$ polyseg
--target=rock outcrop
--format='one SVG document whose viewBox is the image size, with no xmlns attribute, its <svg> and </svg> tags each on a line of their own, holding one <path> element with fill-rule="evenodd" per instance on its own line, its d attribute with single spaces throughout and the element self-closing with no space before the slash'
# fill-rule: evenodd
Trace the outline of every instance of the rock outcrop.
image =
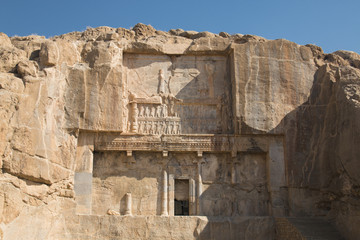
<svg viewBox="0 0 360 240">
<path fill-rule="evenodd" d="M 338 230 L 348 239 L 358 239 L 360 219 L 360 150 L 360 54 L 341 50 L 327 55 L 320 47 L 312 45 L 301 46 L 283 39 L 269 40 L 257 36 L 237 34 L 200 32 L 173 29 L 168 32 L 159 31 L 148 25 L 138 24 L 132 29 L 101 27 L 48 38 L 38 36 L 9 37 L 0 32 L 0 239 L 112 239 L 121 236 L 125 239 L 170 238 L 218 239 L 226 233 L 232 239 L 272 239 L 275 235 L 274 223 L 270 216 L 322 216 L 334 222 Z M 137 147 L 122 149 L 120 143 L 114 141 L 119 135 L 128 142 L 145 140 L 154 144 L 142 151 L 156 151 L 164 157 L 171 156 L 171 167 L 182 164 L 175 153 L 190 147 L 196 157 L 185 155 L 186 165 L 204 159 L 200 181 L 211 198 L 202 209 L 192 206 L 198 213 L 207 210 L 215 219 L 191 216 L 187 222 L 181 217 L 169 217 L 169 222 L 160 216 L 161 202 L 153 204 L 152 217 L 119 216 L 121 208 L 106 212 L 113 204 L 91 208 L 91 203 L 108 204 L 113 198 L 102 198 L 103 191 L 119 194 L 113 174 L 106 178 L 100 174 L 110 166 L 121 170 L 115 159 L 122 160 L 129 171 L 139 167 L 142 171 L 126 177 L 139 179 L 157 189 L 163 184 L 160 177 L 148 180 L 145 169 L 153 167 L 154 174 L 163 167 L 152 159 L 148 160 L 150 165 L 138 166 L 144 156 L 134 154 Z M 243 198 L 235 209 L 251 206 L 259 198 L 268 205 L 237 212 L 230 210 L 225 217 L 232 216 L 231 221 L 217 218 L 215 196 L 221 199 L 230 199 L 226 204 L 233 204 L 232 199 Z M 142 128 L 140 105 L 159 107 L 148 113 L 151 119 L 161 118 L 159 109 L 166 104 L 167 116 L 171 128 L 162 130 L 158 124 Z M 196 136 L 200 142 L 207 137 L 221 138 L 222 147 L 192 149 L 192 142 L 179 150 L 172 150 L 169 144 Z M 100 161 L 103 151 L 113 151 L 117 147 L 127 155 L 111 155 L 98 165 L 105 168 L 93 172 L 93 162 Z M 135 208 L 139 215 L 146 211 L 134 195 Z M 162 196 L 160 191 L 149 199 L 160 200 Z M 166 142 L 168 149 L 156 147 L 159 142 Z M 190 178 L 197 170 L 183 170 Z M 263 173 L 254 180 L 252 173 Z M 90 214 L 102 214 L 101 209 L 106 209 L 102 217 Z M 233 191 L 242 191 L 240 195 L 232 195 Z M 183 230 L 175 231 L 171 226 L 177 226 Z M 216 188 L 224 192 L 216 196 Z M 211 162 L 216 156 L 218 165 Z M 218 157 L 218 152 L 227 157 Z"/>
</svg>

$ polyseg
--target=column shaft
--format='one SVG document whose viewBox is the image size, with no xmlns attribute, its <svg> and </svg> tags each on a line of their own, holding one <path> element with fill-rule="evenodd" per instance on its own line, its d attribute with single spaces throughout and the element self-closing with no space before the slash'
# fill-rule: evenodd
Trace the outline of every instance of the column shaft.
<svg viewBox="0 0 360 240">
<path fill-rule="evenodd" d="M 166 216 L 168 215 L 168 178 L 167 173 L 164 169 L 163 174 L 163 183 L 162 200 L 162 210 L 161 215 Z"/>
</svg>

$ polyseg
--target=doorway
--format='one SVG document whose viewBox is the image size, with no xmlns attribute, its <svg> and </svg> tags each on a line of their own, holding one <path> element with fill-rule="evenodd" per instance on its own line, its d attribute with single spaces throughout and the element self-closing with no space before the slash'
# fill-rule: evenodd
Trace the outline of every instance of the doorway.
<svg viewBox="0 0 360 240">
<path fill-rule="evenodd" d="M 189 216 L 189 180 L 187 179 L 175 179 L 175 185 L 174 210 L 174 215 L 177 216 Z"/>
</svg>

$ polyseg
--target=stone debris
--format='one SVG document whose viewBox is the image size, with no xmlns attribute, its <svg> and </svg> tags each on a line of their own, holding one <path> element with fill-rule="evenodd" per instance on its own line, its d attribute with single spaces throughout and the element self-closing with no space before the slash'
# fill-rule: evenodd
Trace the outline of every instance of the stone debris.
<svg viewBox="0 0 360 240">
<path fill-rule="evenodd" d="M 107 214 L 110 215 L 115 215 L 119 216 L 120 214 L 120 213 L 114 210 L 108 209 Z"/>
</svg>

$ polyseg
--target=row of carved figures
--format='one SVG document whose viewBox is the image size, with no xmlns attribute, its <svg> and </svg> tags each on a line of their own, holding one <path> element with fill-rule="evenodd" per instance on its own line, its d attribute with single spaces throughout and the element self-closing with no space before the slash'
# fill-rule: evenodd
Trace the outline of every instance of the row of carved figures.
<svg viewBox="0 0 360 240">
<path fill-rule="evenodd" d="M 181 125 L 179 121 L 138 121 L 138 133 L 149 134 L 180 134 L 181 132 Z"/>
<path fill-rule="evenodd" d="M 168 106 L 164 104 L 161 105 L 153 106 L 154 105 L 147 106 L 139 105 L 138 116 L 139 117 L 166 117 L 174 115 L 175 116 L 176 114 L 169 113 Z"/>
</svg>

